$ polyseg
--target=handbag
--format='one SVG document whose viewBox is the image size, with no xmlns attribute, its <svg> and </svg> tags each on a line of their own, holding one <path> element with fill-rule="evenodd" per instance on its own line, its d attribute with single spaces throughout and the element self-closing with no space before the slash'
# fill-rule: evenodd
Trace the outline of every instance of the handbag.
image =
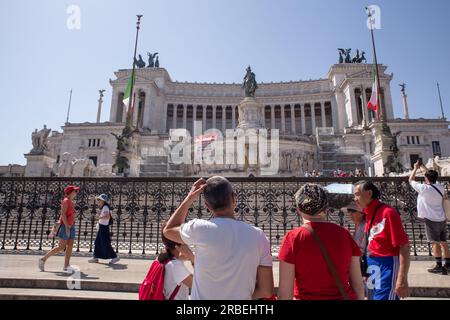
<svg viewBox="0 0 450 320">
<path fill-rule="evenodd" d="M 447 221 L 450 221 L 450 201 L 447 196 L 444 196 L 440 190 L 432 184 L 430 185 L 443 197 L 443 201 L 442 203 L 443 207 L 446 217 Z"/>
<path fill-rule="evenodd" d="M 303 227 L 311 233 L 315 239 L 321 251 L 322 255 L 324 259 L 327 264 L 329 270 L 333 277 L 340 292 L 344 299 L 345 300 L 350 300 L 350 298 L 347 292 L 345 291 L 344 286 L 328 253 L 323 243 L 319 237 L 311 227 L 307 225 L 303 225 Z"/>
</svg>

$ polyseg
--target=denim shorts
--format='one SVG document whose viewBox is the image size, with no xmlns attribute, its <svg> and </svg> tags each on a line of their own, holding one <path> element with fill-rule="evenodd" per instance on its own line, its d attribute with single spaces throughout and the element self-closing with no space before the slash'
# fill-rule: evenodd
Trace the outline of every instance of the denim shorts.
<svg viewBox="0 0 450 320">
<path fill-rule="evenodd" d="M 71 226 L 70 229 L 70 235 L 68 238 L 66 232 L 66 228 L 64 224 L 61 224 L 60 230 L 58 236 L 60 238 L 64 240 L 71 240 L 75 239 L 75 226 Z"/>
</svg>

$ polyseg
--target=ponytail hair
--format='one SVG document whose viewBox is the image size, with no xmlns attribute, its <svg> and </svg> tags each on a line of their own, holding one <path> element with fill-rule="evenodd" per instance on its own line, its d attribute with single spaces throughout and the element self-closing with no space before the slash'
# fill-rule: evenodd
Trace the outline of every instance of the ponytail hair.
<svg viewBox="0 0 450 320">
<path fill-rule="evenodd" d="M 175 242 L 168 239 L 164 236 L 163 232 L 166 226 L 166 223 L 163 223 L 161 230 L 161 235 L 162 243 L 163 243 L 165 247 L 158 256 L 157 259 L 160 263 L 164 263 L 174 258 L 172 251 L 177 248 L 176 247 L 176 246 L 181 244 Z"/>
</svg>

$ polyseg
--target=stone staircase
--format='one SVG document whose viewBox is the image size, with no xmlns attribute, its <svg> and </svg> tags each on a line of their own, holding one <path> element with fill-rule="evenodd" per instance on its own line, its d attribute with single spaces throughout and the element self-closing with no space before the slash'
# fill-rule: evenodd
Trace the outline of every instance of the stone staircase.
<svg viewBox="0 0 450 320">
<path fill-rule="evenodd" d="M 327 176 L 331 174 L 334 170 L 339 169 L 346 171 L 358 169 L 364 170 L 364 162 L 361 160 L 363 155 L 360 150 L 354 149 L 350 147 L 345 148 L 340 145 L 339 139 L 334 133 L 334 128 L 325 128 L 321 127 L 317 129 L 316 138 L 318 149 L 318 159 L 319 165 L 323 173 Z"/>
<path fill-rule="evenodd" d="M 143 162 L 140 166 L 140 177 L 163 177 L 168 176 L 168 157 L 166 156 L 148 156 Z"/>
</svg>

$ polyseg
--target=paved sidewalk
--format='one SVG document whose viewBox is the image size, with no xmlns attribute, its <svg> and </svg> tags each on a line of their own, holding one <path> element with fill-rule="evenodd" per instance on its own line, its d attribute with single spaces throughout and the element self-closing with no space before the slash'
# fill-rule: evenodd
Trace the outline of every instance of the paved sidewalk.
<svg viewBox="0 0 450 320">
<path fill-rule="evenodd" d="M 109 265 L 107 261 L 101 261 L 97 264 L 88 263 L 88 257 L 73 257 L 70 263 L 80 269 L 80 289 L 97 291 L 130 293 L 137 292 L 140 284 L 145 277 L 152 260 L 136 259 L 123 259 L 114 265 Z M 62 271 L 64 256 L 55 256 L 49 259 L 45 266 L 46 271 L 41 273 L 38 269 L 38 260 L 40 256 L 34 255 L 20 255 L 0 254 L 0 293 L 7 290 L 3 287 L 18 288 L 67 289 L 67 283 L 73 283 L 71 276 Z M 429 273 L 425 270 L 433 264 L 429 261 L 412 261 L 409 277 L 409 284 L 419 293 L 425 290 L 425 294 L 417 296 L 436 296 L 447 297 L 450 290 L 450 276 L 435 275 Z M 278 262 L 274 262 L 274 274 L 275 286 L 278 287 Z"/>
</svg>

